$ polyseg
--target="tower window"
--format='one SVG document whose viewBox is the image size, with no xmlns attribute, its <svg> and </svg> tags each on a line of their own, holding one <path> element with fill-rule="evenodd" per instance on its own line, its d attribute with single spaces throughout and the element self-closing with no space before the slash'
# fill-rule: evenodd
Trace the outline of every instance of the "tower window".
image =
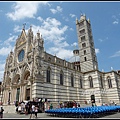
<svg viewBox="0 0 120 120">
<path fill-rule="evenodd" d="M 84 25 L 84 21 L 80 22 L 79 26 L 82 27 Z"/>
<path fill-rule="evenodd" d="M 107 77 L 108 83 L 108 87 L 111 88 L 112 88 L 112 82 L 110 77 L 109 76 Z"/>
<path fill-rule="evenodd" d="M 83 88 L 82 81 L 82 77 L 80 75 L 80 88 Z"/>
<path fill-rule="evenodd" d="M 91 44 L 92 48 L 93 46 L 93 41 Z"/>
<path fill-rule="evenodd" d="M 60 85 L 63 85 L 63 71 L 61 71 L 60 74 Z"/>
<path fill-rule="evenodd" d="M 71 76 L 71 86 L 74 87 L 74 77 L 72 73 Z"/>
<path fill-rule="evenodd" d="M 91 76 L 89 76 L 89 80 L 90 88 L 93 88 L 93 81 Z"/>
<path fill-rule="evenodd" d="M 46 78 L 46 82 L 50 83 L 50 76 L 51 78 L 50 74 L 51 76 L 51 71 L 50 67 L 49 67 L 46 72 L 47 72 L 46 75 L 47 75 Z"/>
<path fill-rule="evenodd" d="M 84 29 L 80 31 L 80 34 L 84 34 L 85 33 L 85 29 Z"/>
<path fill-rule="evenodd" d="M 100 76 L 100 80 L 101 88 L 103 88 L 103 81 L 102 76 Z"/>
<path fill-rule="evenodd" d="M 84 50 L 84 55 L 86 55 L 86 50 Z"/>
<path fill-rule="evenodd" d="M 86 47 L 86 43 L 83 43 L 82 46 L 83 48 Z"/>
<path fill-rule="evenodd" d="M 85 36 L 82 36 L 81 39 L 82 43 L 85 39 Z"/>
<path fill-rule="evenodd" d="M 87 58 L 85 57 L 84 56 L 84 60 L 87 61 Z"/>
<path fill-rule="evenodd" d="M 117 88 L 119 88 L 119 82 L 116 76 L 115 79 Z"/>
</svg>

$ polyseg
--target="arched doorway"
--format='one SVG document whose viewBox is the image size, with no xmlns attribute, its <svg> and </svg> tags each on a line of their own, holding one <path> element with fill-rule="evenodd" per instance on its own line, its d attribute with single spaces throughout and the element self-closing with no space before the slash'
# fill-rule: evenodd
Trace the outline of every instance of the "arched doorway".
<svg viewBox="0 0 120 120">
<path fill-rule="evenodd" d="M 14 78 L 12 84 L 13 82 L 13 84 L 16 88 L 17 89 L 16 92 L 16 101 L 19 102 L 20 100 L 20 86 L 17 85 L 20 83 L 20 75 L 18 74 L 16 74 Z"/>
<path fill-rule="evenodd" d="M 94 103 L 95 103 L 95 95 L 91 95 L 91 102 Z"/>
<path fill-rule="evenodd" d="M 24 80 L 28 82 L 27 83 L 25 94 L 25 100 L 30 100 L 30 84 L 29 80 L 30 72 L 28 71 L 26 71 L 24 76 Z"/>
<path fill-rule="evenodd" d="M 26 91 L 26 98 L 24 99 L 29 100 L 30 100 L 30 88 L 27 88 Z"/>
</svg>

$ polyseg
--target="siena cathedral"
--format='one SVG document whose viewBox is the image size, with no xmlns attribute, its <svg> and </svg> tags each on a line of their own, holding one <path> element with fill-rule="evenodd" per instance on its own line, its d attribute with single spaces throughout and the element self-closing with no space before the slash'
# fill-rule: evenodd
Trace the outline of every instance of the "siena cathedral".
<svg viewBox="0 0 120 120">
<path fill-rule="evenodd" d="M 39 30 L 36 35 L 33 34 L 32 27 L 26 32 L 24 26 L 15 43 L 14 52 L 10 51 L 10 52 L 6 60 L 4 74 L 2 83 L 3 89 L 3 104 L 7 104 L 9 100 L 11 104 L 15 102 L 13 101 L 32 100 L 35 98 L 39 98 L 46 99 L 56 105 L 59 101 L 65 102 L 63 101 L 72 101 L 74 100 L 79 103 L 84 103 L 85 101 L 89 101 L 93 100 L 97 103 L 107 103 L 111 101 L 111 100 L 117 103 L 120 103 L 120 71 L 116 71 L 112 70 L 112 68 L 110 72 L 99 71 L 97 59 L 95 51 L 94 42 L 92 34 L 92 30 L 90 20 L 86 19 L 86 15 L 81 15 L 80 20 L 76 19 L 76 27 L 78 39 L 78 45 L 80 49 L 73 50 L 74 57 L 79 57 L 79 60 L 75 60 L 74 62 L 67 61 L 63 59 L 59 58 L 55 55 L 52 55 L 46 52 L 44 48 L 44 40 Z"/>
</svg>

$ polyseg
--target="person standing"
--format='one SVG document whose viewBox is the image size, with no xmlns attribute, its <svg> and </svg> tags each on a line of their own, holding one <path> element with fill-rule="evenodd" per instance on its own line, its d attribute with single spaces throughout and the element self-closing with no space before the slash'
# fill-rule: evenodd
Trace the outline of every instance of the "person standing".
<svg viewBox="0 0 120 120">
<path fill-rule="evenodd" d="M 37 119 L 38 107 L 38 106 L 35 106 L 35 116 Z"/>
<path fill-rule="evenodd" d="M 2 104 L 0 104 L 0 118 L 3 118 L 3 112 L 4 110 Z"/>
<path fill-rule="evenodd" d="M 32 106 L 30 108 L 30 120 L 32 116 L 33 118 L 35 114 L 35 105 L 33 103 Z"/>
</svg>

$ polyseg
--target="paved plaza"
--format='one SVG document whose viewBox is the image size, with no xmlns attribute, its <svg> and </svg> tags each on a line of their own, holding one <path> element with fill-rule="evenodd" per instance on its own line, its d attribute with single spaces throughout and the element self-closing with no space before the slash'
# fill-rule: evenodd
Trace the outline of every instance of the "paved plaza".
<svg viewBox="0 0 120 120">
<path fill-rule="evenodd" d="M 4 113 L 3 118 L 6 119 L 12 119 L 10 118 L 15 119 L 17 118 L 18 119 L 29 119 L 30 115 L 31 114 L 26 115 L 24 114 L 10 113 Z M 50 116 L 46 113 L 38 113 L 38 119 L 74 119 L 76 118 L 68 118 L 56 117 Z M 114 118 L 119 119 L 120 117 L 120 112 L 115 113 L 117 114 L 108 115 L 100 118 L 94 118 L 97 119 L 109 119 L 107 118 L 116 119 Z M 76 119 L 81 119 L 82 118 L 78 118 Z M 93 119 L 93 118 L 92 117 L 92 119 Z"/>
</svg>

